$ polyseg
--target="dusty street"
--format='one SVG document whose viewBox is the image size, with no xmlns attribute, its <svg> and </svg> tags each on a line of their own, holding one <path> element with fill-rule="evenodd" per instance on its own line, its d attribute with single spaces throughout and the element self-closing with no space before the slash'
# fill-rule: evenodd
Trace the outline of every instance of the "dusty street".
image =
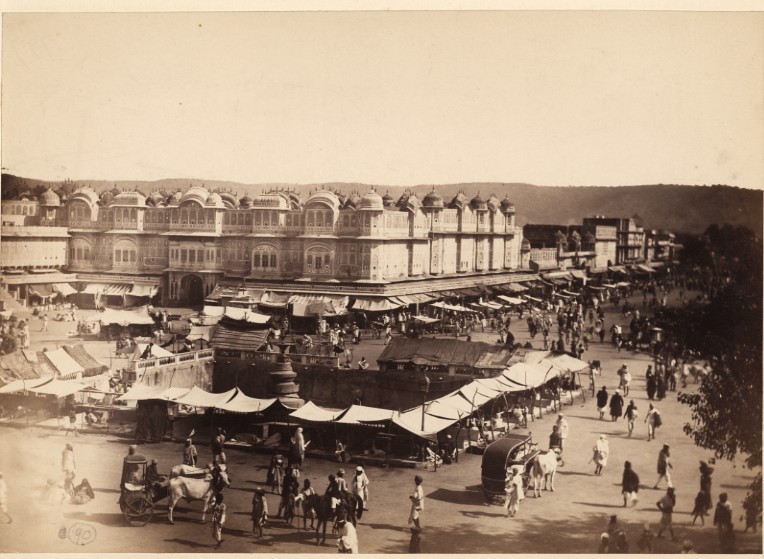
<svg viewBox="0 0 764 559">
<path fill-rule="evenodd" d="M 593 553 L 611 515 L 617 514 L 634 552 L 644 523 L 650 523 L 656 532 L 660 514 L 654 503 L 665 493 L 665 482 L 655 491 L 657 455 L 663 443 L 671 444 L 677 500 L 674 519 L 678 539 L 690 538 L 698 552 L 718 552 L 717 535 L 709 516 L 705 526 L 690 526 L 690 513 L 699 484 L 698 460 L 708 460 L 712 453 L 696 447 L 682 432 L 682 424 L 689 419 L 689 410 L 677 402 L 675 391 L 656 404 L 665 417 L 656 441 L 648 442 L 643 421 L 648 407 L 643 373 L 652 360 L 646 355 L 615 351 L 607 344 L 593 344 L 584 359 L 601 359 L 604 373 L 596 382 L 613 390 L 617 385 L 616 369 L 625 361 L 635 374 L 630 395 L 641 411 L 634 437 L 627 438 L 626 421 L 599 421 L 593 396 L 563 400 L 571 431 L 564 454 L 565 466 L 559 469 L 554 492 L 545 492 L 541 499 L 525 498 L 517 518 L 505 518 L 503 507 L 486 505 L 480 486 L 480 455 L 462 454 L 457 463 L 435 471 L 366 467 L 371 482 L 369 509 L 358 526 L 361 553 L 406 553 L 410 535 L 406 524 L 414 474 L 423 475 L 426 500 L 422 521 L 422 552 L 431 553 Z M 154 520 L 143 528 L 127 526 L 117 504 L 121 462 L 131 441 L 107 435 L 64 436 L 63 432 L 34 428 L 22 429 L 0 426 L 0 466 L 8 485 L 9 508 L 14 524 L 0 524 L 0 550 L 10 552 L 208 552 L 214 550 L 210 523 L 201 525 L 201 503 L 181 504 L 175 512 L 176 525 L 170 526 L 166 518 L 166 501 L 159 502 Z M 265 483 L 267 456 L 232 449 L 227 451 L 233 484 L 225 493 L 228 512 L 222 552 L 336 553 L 336 539 L 329 534 L 325 546 L 316 547 L 313 532 L 286 525 L 275 516 L 279 504 L 276 495 L 267 494 L 271 517 L 263 540 L 253 539 L 249 515 L 253 489 Z M 77 481 L 87 477 L 95 491 L 96 498 L 88 504 L 51 507 L 36 499 L 48 478 L 61 479 L 60 454 L 66 442 L 73 443 L 77 466 Z M 717 462 L 713 476 L 713 502 L 723 490 L 729 494 L 736 526 L 741 529 L 741 501 L 754 474 L 739 463 Z M 623 508 L 620 488 L 623 461 L 630 460 L 641 479 L 640 499 L 636 507 Z M 161 472 L 181 462 L 181 444 L 167 442 L 139 447 L 139 453 L 159 460 Z M 320 493 L 325 489 L 327 475 L 336 471 L 340 464 L 308 457 L 303 470 Z M 601 477 L 594 477 L 591 450 L 599 434 L 606 434 L 610 442 L 610 460 Z M 529 425 L 534 437 L 545 449 L 555 416 L 547 415 Z M 761 536 L 737 533 L 740 550 L 761 553 Z M 655 540 L 655 552 L 679 552 L 682 543 L 664 539 Z M 528 337 L 524 322 L 513 318 L 512 331 L 521 343 Z M 382 349 L 380 341 L 366 341 L 367 360 Z M 200 463 L 211 459 L 208 448 L 199 444 Z M 49 340 L 36 339 L 33 330 L 33 343 L 53 343 L 56 333 L 51 331 Z M 491 339 L 495 334 L 474 334 L 473 339 Z M 608 308 L 607 325 L 618 315 Z M 351 476 L 352 464 L 344 467 Z"/>
</svg>

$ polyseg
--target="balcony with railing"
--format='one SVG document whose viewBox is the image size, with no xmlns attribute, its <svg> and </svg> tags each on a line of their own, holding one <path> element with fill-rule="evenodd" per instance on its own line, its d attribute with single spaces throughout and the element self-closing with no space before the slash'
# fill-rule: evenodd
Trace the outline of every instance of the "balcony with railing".
<svg viewBox="0 0 764 559">
<path fill-rule="evenodd" d="M 142 267 L 146 269 L 163 269 L 169 266 L 169 258 L 165 257 L 143 257 L 141 260 Z"/>
</svg>

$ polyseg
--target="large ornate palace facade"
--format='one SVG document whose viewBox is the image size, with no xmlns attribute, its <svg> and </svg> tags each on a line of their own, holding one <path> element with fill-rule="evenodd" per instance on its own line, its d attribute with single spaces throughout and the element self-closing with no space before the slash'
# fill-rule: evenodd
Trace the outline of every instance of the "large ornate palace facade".
<svg viewBox="0 0 764 559">
<path fill-rule="evenodd" d="M 248 280 L 275 284 L 340 283 L 349 288 L 438 277 L 467 276 L 514 270 L 521 266 L 522 229 L 515 225 L 515 208 L 508 199 L 457 196 L 445 202 L 434 190 L 422 199 L 408 192 L 397 201 L 374 191 L 349 197 L 327 190 L 316 190 L 303 202 L 295 192 L 278 190 L 239 199 L 229 192 L 212 192 L 196 185 L 181 193 L 144 195 L 135 191 L 109 191 L 99 195 L 90 188 L 80 188 L 57 208 L 56 224 L 68 228 L 68 270 L 81 276 L 105 279 L 138 275 L 155 277 L 160 285 L 163 303 L 199 304 L 220 282 Z"/>
</svg>

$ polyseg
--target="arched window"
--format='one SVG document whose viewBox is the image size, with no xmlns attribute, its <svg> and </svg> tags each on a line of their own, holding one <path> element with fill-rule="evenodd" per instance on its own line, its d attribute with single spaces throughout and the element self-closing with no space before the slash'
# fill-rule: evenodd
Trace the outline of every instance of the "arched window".
<svg viewBox="0 0 764 559">
<path fill-rule="evenodd" d="M 257 245 L 252 252 L 252 265 L 253 269 L 258 269 L 262 270 L 275 271 L 278 266 L 278 262 L 277 251 L 275 247 L 271 245 Z"/>
</svg>

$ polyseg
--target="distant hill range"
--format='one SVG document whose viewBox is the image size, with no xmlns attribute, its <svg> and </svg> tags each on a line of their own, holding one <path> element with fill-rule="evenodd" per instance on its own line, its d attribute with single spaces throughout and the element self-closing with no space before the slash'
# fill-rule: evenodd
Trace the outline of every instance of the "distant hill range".
<svg viewBox="0 0 764 559">
<path fill-rule="evenodd" d="M 643 219 L 644 227 L 651 229 L 668 229 L 676 232 L 693 234 L 702 233 L 710 223 L 740 225 L 750 228 L 758 237 L 762 237 L 764 200 L 764 191 L 726 186 L 650 185 L 610 187 L 561 187 L 539 186 L 521 183 L 466 183 L 442 185 L 419 185 L 408 187 L 363 184 L 359 183 L 285 184 L 279 183 L 250 185 L 226 181 L 187 179 L 166 179 L 155 181 L 113 181 L 81 180 L 67 183 L 43 181 L 2 174 L 2 196 L 13 199 L 26 190 L 37 194 L 50 186 L 57 191 L 72 191 L 75 187 L 88 186 L 99 192 L 109 189 L 137 190 L 147 195 L 155 191 L 171 192 L 179 189 L 184 190 L 191 185 L 205 185 L 208 189 L 233 192 L 240 197 L 264 192 L 274 188 L 285 188 L 299 192 L 305 200 L 310 192 L 318 188 L 325 188 L 347 194 L 355 191 L 363 194 L 373 187 L 381 194 L 388 192 L 396 199 L 408 189 L 421 198 L 434 188 L 447 202 L 460 191 L 471 197 L 479 193 L 484 199 L 494 193 L 501 200 L 506 194 L 515 205 L 517 224 L 535 223 L 568 225 L 581 223 L 583 218 L 598 215 L 613 217 L 630 217 L 637 214 Z"/>
</svg>

